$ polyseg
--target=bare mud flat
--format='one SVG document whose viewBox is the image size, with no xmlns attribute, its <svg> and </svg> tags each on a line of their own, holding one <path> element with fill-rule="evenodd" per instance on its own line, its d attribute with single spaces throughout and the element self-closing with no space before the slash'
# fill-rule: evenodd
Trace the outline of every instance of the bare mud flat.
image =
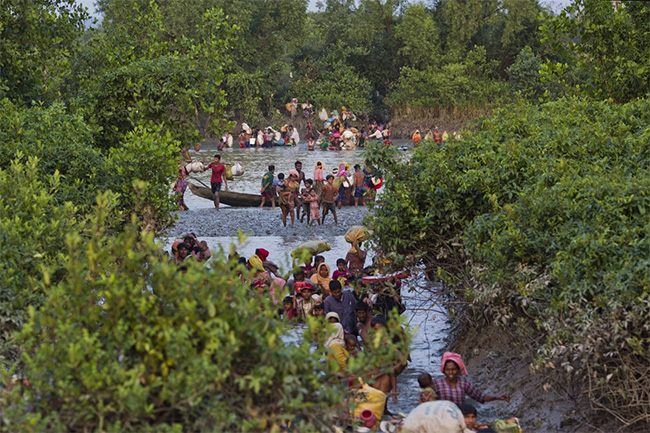
<svg viewBox="0 0 650 433">
<path fill-rule="evenodd" d="M 189 233 L 194 233 L 200 237 L 232 236 L 237 235 L 238 231 L 255 236 L 263 236 L 302 237 L 305 241 L 344 235 L 349 228 L 355 225 L 361 225 L 365 216 L 369 213 L 368 208 L 361 207 L 344 207 L 337 211 L 338 223 L 336 225 L 330 212 L 327 216 L 324 224 L 307 226 L 306 221 L 302 223 L 297 221 L 292 225 L 288 216 L 287 227 L 283 227 L 280 208 L 243 208 L 221 207 L 218 211 L 214 208 L 198 209 L 181 212 L 176 212 L 178 219 L 176 223 L 168 232 L 168 236 L 179 237 Z"/>
</svg>

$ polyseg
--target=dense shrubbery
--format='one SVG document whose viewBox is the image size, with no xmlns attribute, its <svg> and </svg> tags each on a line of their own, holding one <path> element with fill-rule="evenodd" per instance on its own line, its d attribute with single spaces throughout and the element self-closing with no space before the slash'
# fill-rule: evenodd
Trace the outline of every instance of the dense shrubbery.
<svg viewBox="0 0 650 433">
<path fill-rule="evenodd" d="M 27 161 L 23 158 L 12 161 L 7 169 L 0 168 L 0 256 L 0 274 L 2 278 L 0 294 L 0 362 L 2 369 L 16 360 L 17 350 L 13 333 L 21 330 L 27 315 L 27 309 L 31 306 L 38 306 L 47 295 L 39 284 L 42 277 L 42 265 L 48 265 L 55 271 L 62 260 L 61 253 L 65 245 L 65 237 L 67 233 L 81 231 L 84 225 L 77 221 L 76 210 L 69 202 L 64 205 L 57 204 L 55 198 L 61 185 L 61 176 L 57 173 L 46 175 L 38 170 L 36 158 L 32 157 Z M 52 279 L 61 278 L 57 273 Z"/>
<path fill-rule="evenodd" d="M 320 353 L 312 353 L 309 342 L 286 344 L 282 339 L 288 328 L 278 319 L 270 300 L 257 296 L 240 278 L 237 273 L 245 270 L 226 261 L 214 261 L 212 268 L 189 263 L 187 272 L 180 272 L 175 265 L 170 265 L 151 235 L 132 225 L 117 236 L 108 236 L 104 229 L 114 201 L 107 195 L 99 198 L 95 215 L 89 224 L 89 241 L 83 242 L 80 235 L 69 233 L 66 238 L 64 266 L 66 278 L 58 282 L 53 274 L 57 268 L 45 267 L 38 290 L 48 294 L 41 308 L 32 311 L 19 339 L 23 349 L 21 376 L 29 379 L 30 387 L 17 387 L 2 396 L 4 428 L 13 431 L 87 431 L 218 430 L 266 430 L 299 417 L 298 423 L 313 427 L 328 420 L 326 413 L 341 400 L 342 394 L 333 387 L 320 361 Z M 24 404 L 29 404 L 33 410 L 23 414 Z"/>
<path fill-rule="evenodd" d="M 128 225 L 123 232 L 113 236 L 106 230 L 118 202 L 110 192 L 98 197 L 94 214 L 79 234 L 62 226 L 55 231 L 59 245 L 65 232 L 65 245 L 60 245 L 57 263 L 43 258 L 38 280 L 32 279 L 32 290 L 42 294 L 40 308 L 30 307 L 29 317 L 18 337 L 23 356 L 11 370 L 1 369 L 0 376 L 6 387 L 0 395 L 3 431 L 277 431 L 288 422 L 298 431 L 321 431 L 330 426 L 332 413 L 344 407 L 348 378 L 339 379 L 335 362 L 327 367 L 322 344 L 331 331 L 322 319 L 312 318 L 305 329 L 306 339 L 279 317 L 269 295 L 260 295 L 241 279 L 251 274 L 235 260 L 216 254 L 208 266 L 188 261 L 184 270 L 170 263 L 150 232 L 141 231 L 137 224 Z M 397 328 L 375 334 L 368 342 L 368 351 L 349 363 L 351 373 L 373 374 L 395 364 L 400 351 L 405 354 L 410 338 Z M 10 385 L 12 372 L 29 381 Z M 390 343 L 397 332 L 403 340 L 400 346 Z"/>
<path fill-rule="evenodd" d="M 395 166 L 388 174 L 387 197 L 372 223 L 379 243 L 409 263 L 423 263 L 472 302 L 467 306 L 470 317 L 484 316 L 495 322 L 510 324 L 524 317 L 547 337 L 539 348 L 540 360 L 550 360 L 573 381 L 584 384 L 596 406 L 615 412 L 625 423 L 649 422 L 647 389 L 650 334 L 646 321 L 650 313 L 650 265 L 650 235 L 646 218 L 650 203 L 649 176 L 650 101 L 644 100 L 620 106 L 607 102 L 563 100 L 540 107 L 522 106 L 498 112 L 495 117 L 483 120 L 475 131 L 441 146 L 428 143 L 416 151 L 409 164 Z"/>
</svg>

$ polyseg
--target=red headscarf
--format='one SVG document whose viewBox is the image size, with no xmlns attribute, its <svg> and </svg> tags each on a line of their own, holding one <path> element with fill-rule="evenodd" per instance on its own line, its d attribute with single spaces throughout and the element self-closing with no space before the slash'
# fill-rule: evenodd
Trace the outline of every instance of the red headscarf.
<svg viewBox="0 0 650 433">
<path fill-rule="evenodd" d="M 444 368 L 447 361 L 452 361 L 456 363 L 460 370 L 460 374 L 468 375 L 466 367 L 462 359 L 460 354 L 455 353 L 451 352 L 444 352 L 443 355 L 440 369 L 444 375 Z"/>
<path fill-rule="evenodd" d="M 256 253 L 260 259 L 264 262 L 268 258 L 269 254 L 270 253 L 266 250 L 262 248 L 258 248 L 256 251 Z"/>
</svg>

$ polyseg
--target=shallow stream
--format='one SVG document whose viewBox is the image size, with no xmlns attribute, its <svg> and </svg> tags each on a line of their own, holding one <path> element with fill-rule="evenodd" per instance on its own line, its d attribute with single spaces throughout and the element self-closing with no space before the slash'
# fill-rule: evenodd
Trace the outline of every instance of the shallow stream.
<svg viewBox="0 0 650 433">
<path fill-rule="evenodd" d="M 339 225 L 334 225 L 333 219 L 328 219 L 323 226 L 308 227 L 300 223 L 284 228 L 281 222 L 279 209 L 237 208 L 224 207 L 216 212 L 211 201 L 193 195 L 188 189 L 185 200 L 191 211 L 180 212 L 178 221 L 165 238 L 168 250 L 173 239 L 193 231 L 199 239 L 207 242 L 213 254 L 221 248 L 227 253 L 232 242 L 240 255 L 247 257 L 253 254 L 256 248 L 266 248 L 270 253 L 269 258 L 286 270 L 291 266 L 289 253 L 297 246 L 309 240 L 322 239 L 330 244 L 331 250 L 322 254 L 332 269 L 337 258 L 344 258 L 350 246 L 344 239 L 345 232 L 350 226 L 361 224 L 363 217 L 369 212 L 364 208 L 343 208 L 339 213 Z M 403 290 L 403 297 L 407 308 L 406 315 L 410 326 L 415 332 L 411 348 L 411 362 L 397 380 L 398 392 L 398 403 L 389 403 L 390 411 L 408 413 L 417 403 L 420 391 L 416 377 L 426 371 L 435 377 L 440 375 L 439 362 L 448 330 L 446 318 L 440 307 L 434 305 L 427 290 L 416 289 L 417 284 L 407 282 Z M 239 192 L 259 193 L 261 179 L 270 163 L 276 166 L 276 173 L 287 173 L 297 160 L 301 161 L 307 178 L 312 178 L 315 161 L 323 161 L 327 174 L 341 162 L 364 165 L 361 150 L 333 152 L 329 151 L 308 151 L 304 142 L 295 147 L 276 147 L 268 149 L 225 149 L 220 152 L 223 162 L 230 163 L 239 162 L 244 168 L 244 174 L 227 183 L 230 190 Z M 205 143 L 198 154 L 190 152 L 193 158 L 210 161 L 216 150 L 216 143 Z M 210 171 L 191 176 L 209 184 Z M 241 245 L 238 241 L 237 233 L 239 229 L 251 234 Z M 408 142 L 398 140 L 398 145 L 402 146 Z M 370 256 L 365 264 L 372 262 Z"/>
</svg>

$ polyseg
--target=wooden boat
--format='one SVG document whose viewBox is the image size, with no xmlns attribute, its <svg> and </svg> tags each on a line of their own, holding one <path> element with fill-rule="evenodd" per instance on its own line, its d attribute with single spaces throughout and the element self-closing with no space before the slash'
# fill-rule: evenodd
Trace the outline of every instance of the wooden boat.
<svg viewBox="0 0 650 433">
<path fill-rule="evenodd" d="M 220 203 L 235 207 L 260 207 L 262 199 L 261 195 L 260 195 L 221 190 L 219 194 Z M 193 194 L 212 201 L 213 199 L 213 195 L 211 189 L 203 186 L 198 186 L 188 181 L 188 185 Z M 271 207 L 271 200 L 266 200 L 265 206 Z"/>
<path fill-rule="evenodd" d="M 221 190 L 219 195 L 220 203 L 235 207 L 260 207 L 262 199 L 261 195 Z M 211 189 L 204 186 L 198 186 L 188 181 L 188 185 L 193 194 L 212 201 L 213 197 Z M 352 195 L 353 189 L 348 187 L 346 196 L 344 197 L 343 206 L 349 206 L 354 205 L 354 200 Z M 271 203 L 270 200 L 266 200 L 265 207 L 270 207 Z M 276 199 L 276 207 L 277 205 L 277 197 Z"/>
</svg>

